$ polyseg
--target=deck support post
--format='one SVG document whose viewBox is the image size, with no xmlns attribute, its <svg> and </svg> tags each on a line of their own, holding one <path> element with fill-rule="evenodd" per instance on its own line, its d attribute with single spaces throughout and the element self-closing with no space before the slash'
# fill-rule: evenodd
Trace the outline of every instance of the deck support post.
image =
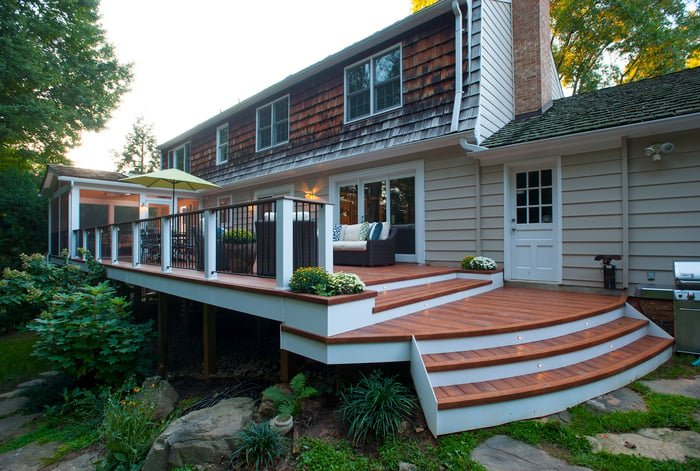
<svg viewBox="0 0 700 471">
<path fill-rule="evenodd" d="M 158 296 L 158 305 L 157 309 L 158 313 L 157 325 L 158 329 L 158 347 L 159 357 L 158 372 L 159 376 L 164 377 L 168 374 L 168 340 L 167 336 L 168 306 L 168 295 L 159 291 Z"/>
<path fill-rule="evenodd" d="M 280 351 L 280 382 L 285 383 L 289 381 L 289 351 L 282 349 Z"/>
<path fill-rule="evenodd" d="M 216 312 L 215 307 L 208 304 L 203 304 L 203 348 L 204 358 L 203 356 L 204 373 L 205 379 L 216 372 Z"/>
</svg>

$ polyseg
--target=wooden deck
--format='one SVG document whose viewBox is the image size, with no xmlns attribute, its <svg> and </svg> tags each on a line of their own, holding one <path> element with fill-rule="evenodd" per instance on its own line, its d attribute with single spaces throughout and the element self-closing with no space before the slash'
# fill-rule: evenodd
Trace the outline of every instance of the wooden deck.
<svg viewBox="0 0 700 471">
<path fill-rule="evenodd" d="M 385 342 L 410 341 L 412 336 L 419 340 L 483 336 L 545 327 L 581 319 L 612 310 L 624 305 L 626 301 L 626 296 L 614 296 L 523 288 L 505 287 L 493 291 L 412 314 L 330 337 L 310 336 L 304 332 L 282 326 L 285 331 L 329 344 L 343 344 Z"/>
</svg>

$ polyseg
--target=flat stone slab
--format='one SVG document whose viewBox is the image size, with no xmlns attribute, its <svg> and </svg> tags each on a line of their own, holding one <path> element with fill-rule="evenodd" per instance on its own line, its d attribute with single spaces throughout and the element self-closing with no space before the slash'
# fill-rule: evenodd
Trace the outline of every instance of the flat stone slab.
<svg viewBox="0 0 700 471">
<path fill-rule="evenodd" d="M 6 418 L 0 419 L 0 442 L 7 441 L 17 436 L 19 430 L 25 425 L 33 420 L 41 414 L 33 414 L 31 415 L 12 415 Z"/>
<path fill-rule="evenodd" d="M 492 437 L 473 450 L 471 457 L 485 467 L 489 471 L 542 471 L 549 470 L 572 471 L 590 471 L 589 468 L 571 465 L 564 461 L 549 455 L 544 451 L 504 435 L 497 435 Z"/>
<path fill-rule="evenodd" d="M 641 381 L 642 384 L 648 387 L 653 391 L 659 393 L 673 395 L 680 395 L 700 399 L 700 376 L 697 376 L 693 379 L 659 380 L 645 381 Z"/>
<path fill-rule="evenodd" d="M 690 431 L 678 431 L 665 428 L 657 429 L 642 429 L 635 433 L 627 433 L 617 434 L 609 433 L 586 437 L 592 445 L 594 454 L 604 450 L 614 454 L 636 455 L 662 461 L 673 460 L 684 462 L 687 457 L 700 458 L 700 434 Z"/>
<path fill-rule="evenodd" d="M 647 405 L 642 396 L 628 388 L 625 387 L 590 400 L 585 404 L 596 411 L 600 412 L 609 413 L 615 411 L 648 411 Z"/>
<path fill-rule="evenodd" d="M 56 442 L 40 445 L 33 443 L 19 449 L 8 452 L 0 455 L 0 470 L 25 471 L 37 471 L 46 466 L 44 460 L 52 457 L 60 444 Z"/>
<path fill-rule="evenodd" d="M 19 384 L 17 387 L 21 389 L 29 388 L 44 384 L 46 383 L 46 379 L 35 379 Z"/>
<path fill-rule="evenodd" d="M 61 462 L 51 471 L 81 471 L 94 469 L 94 464 L 98 461 L 99 457 L 98 452 L 91 452 L 76 457 L 70 460 Z"/>
<path fill-rule="evenodd" d="M 28 398 L 21 396 L 16 396 L 5 400 L 0 401 L 0 417 L 2 417 L 10 414 L 14 414 L 21 410 L 25 406 L 28 401 Z"/>
</svg>

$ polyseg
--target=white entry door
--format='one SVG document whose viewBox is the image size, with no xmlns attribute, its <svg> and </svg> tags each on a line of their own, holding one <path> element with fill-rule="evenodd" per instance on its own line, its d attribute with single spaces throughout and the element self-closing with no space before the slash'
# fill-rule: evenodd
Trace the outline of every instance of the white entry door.
<svg viewBox="0 0 700 471">
<path fill-rule="evenodd" d="M 541 168 L 513 169 L 511 175 L 510 196 L 510 279 L 527 281 L 560 282 L 561 255 L 558 241 L 560 229 L 557 199 L 557 169 L 553 166 Z"/>
</svg>

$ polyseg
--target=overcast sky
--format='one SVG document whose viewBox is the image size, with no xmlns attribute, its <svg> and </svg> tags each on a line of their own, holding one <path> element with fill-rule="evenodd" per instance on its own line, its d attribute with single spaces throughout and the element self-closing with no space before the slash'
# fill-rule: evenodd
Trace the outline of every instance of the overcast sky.
<svg viewBox="0 0 700 471">
<path fill-rule="evenodd" d="M 130 92 L 123 97 L 120 107 L 102 132 L 84 134 L 81 146 L 71 151 L 68 156 L 79 167 L 113 170 L 115 166 L 110 150 L 122 150 L 126 135 L 139 115 L 152 124 L 158 141 L 164 142 L 290 75 L 410 15 L 410 0 L 296 0 L 292 1 L 226 0 L 101 0 L 102 24 L 121 61 L 133 63 L 133 79 Z"/>
</svg>

